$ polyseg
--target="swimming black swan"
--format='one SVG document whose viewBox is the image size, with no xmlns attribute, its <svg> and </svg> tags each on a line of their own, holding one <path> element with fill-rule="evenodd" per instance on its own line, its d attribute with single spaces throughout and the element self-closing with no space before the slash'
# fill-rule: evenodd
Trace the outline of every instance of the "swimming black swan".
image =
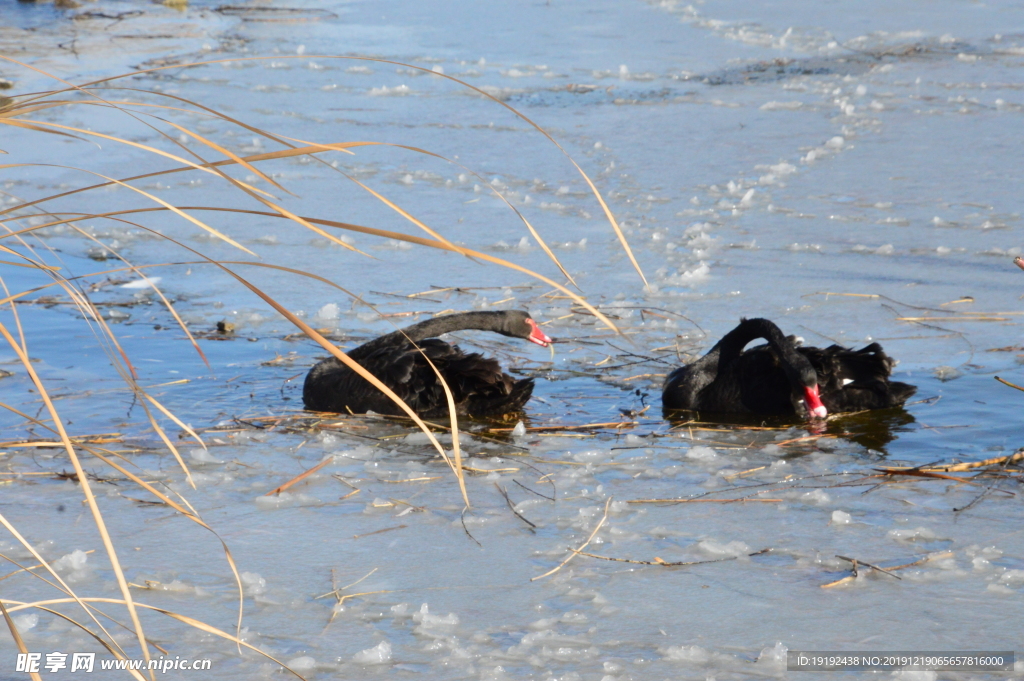
<svg viewBox="0 0 1024 681">
<path fill-rule="evenodd" d="M 830 412 L 845 412 L 901 406 L 917 390 L 913 385 L 889 381 L 894 361 L 885 354 L 879 344 L 873 343 L 859 350 L 851 350 L 835 344 L 825 349 L 798 346 L 795 338 L 785 336 L 773 322 L 765 319 L 745 319 L 698 361 L 673 371 L 667 378 L 663 391 L 663 405 L 666 410 L 681 409 L 723 413 L 796 414 L 812 418 L 824 418 Z M 748 343 L 760 337 L 769 343 L 743 352 Z"/>
<path fill-rule="evenodd" d="M 481 311 L 442 316 L 421 322 L 370 341 L 348 352 L 349 356 L 372 373 L 399 396 L 419 415 L 429 417 L 449 415 L 446 396 L 435 372 L 424 358 L 424 353 L 441 374 L 452 392 L 458 414 L 478 416 L 497 415 L 520 410 L 530 397 L 534 386 L 533 379 L 517 380 L 503 372 L 497 360 L 474 353 L 466 354 L 457 347 L 435 338 L 447 332 L 472 329 L 493 331 L 507 336 L 523 338 L 545 347 L 552 343 L 525 311 Z M 401 415 L 405 413 L 388 397 L 337 359 L 332 357 L 315 364 L 305 379 L 303 401 L 307 410 L 364 413 L 371 410 L 380 414 Z"/>
</svg>

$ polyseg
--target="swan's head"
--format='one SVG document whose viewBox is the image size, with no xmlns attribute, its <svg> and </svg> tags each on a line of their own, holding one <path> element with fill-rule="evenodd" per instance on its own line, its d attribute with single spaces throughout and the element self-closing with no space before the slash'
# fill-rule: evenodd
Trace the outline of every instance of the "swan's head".
<svg viewBox="0 0 1024 681">
<path fill-rule="evenodd" d="M 532 318 L 528 317 L 525 320 L 526 324 L 530 327 L 530 332 L 526 339 L 545 348 L 548 346 L 554 341 L 541 330 L 536 322 Z"/>
<path fill-rule="evenodd" d="M 793 387 L 792 400 L 795 411 L 811 419 L 821 419 L 827 417 L 828 412 L 821 400 L 819 390 L 817 372 L 806 358 L 798 352 L 788 353 L 783 365 Z"/>
</svg>

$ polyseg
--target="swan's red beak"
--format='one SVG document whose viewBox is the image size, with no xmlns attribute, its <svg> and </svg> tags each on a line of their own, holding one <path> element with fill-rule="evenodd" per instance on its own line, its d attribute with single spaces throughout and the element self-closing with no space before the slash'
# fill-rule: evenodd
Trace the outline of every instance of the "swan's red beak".
<svg viewBox="0 0 1024 681">
<path fill-rule="evenodd" d="M 528 340 L 543 347 L 547 347 L 553 342 L 551 338 L 546 335 L 539 327 L 534 320 L 527 318 L 527 322 L 530 326 L 532 330 L 528 338 Z"/>
<path fill-rule="evenodd" d="M 805 402 L 812 418 L 826 418 L 828 413 L 826 408 L 820 400 L 818 385 L 812 387 L 804 387 L 805 397 Z"/>
</svg>

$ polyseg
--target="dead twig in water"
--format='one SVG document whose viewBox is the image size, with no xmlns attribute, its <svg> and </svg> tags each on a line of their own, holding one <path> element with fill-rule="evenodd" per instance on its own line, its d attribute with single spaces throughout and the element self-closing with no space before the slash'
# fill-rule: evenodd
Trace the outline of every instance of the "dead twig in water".
<svg viewBox="0 0 1024 681">
<path fill-rule="evenodd" d="M 482 548 L 482 544 L 477 540 L 473 536 L 469 531 L 465 523 L 465 518 L 464 518 L 466 511 L 470 509 L 468 506 L 464 507 L 460 516 L 461 523 L 465 533 L 473 541 L 478 545 L 478 547 Z"/>
<path fill-rule="evenodd" d="M 606 521 L 612 497 L 609 497 L 606 502 L 603 516 L 586 541 L 577 549 L 570 549 L 571 553 L 564 561 L 554 568 L 541 575 L 531 578 L 531 582 L 544 578 L 553 574 L 561 569 L 585 548 L 594 538 Z"/>
<path fill-rule="evenodd" d="M 1024 387 L 1019 386 L 1003 379 L 997 376 L 993 377 L 998 381 L 1003 384 L 1021 391 L 1024 391 Z"/>
<path fill-rule="evenodd" d="M 837 555 L 836 557 L 853 563 L 852 574 L 835 581 L 826 584 L 820 585 L 820 588 L 830 588 L 844 584 L 848 584 L 855 580 L 858 575 L 857 567 L 858 563 L 880 571 L 898 579 L 902 578 L 889 573 L 894 571 L 916 566 L 937 559 L 945 558 L 953 555 L 953 552 L 945 552 L 938 554 L 930 555 L 913 562 L 901 565 L 883 569 L 855 559 Z"/>
<path fill-rule="evenodd" d="M 619 562 L 624 562 L 633 564 L 654 565 L 665 567 L 669 567 L 688 566 L 732 561 L 737 559 L 737 556 L 732 556 L 725 558 L 697 561 L 673 562 L 665 561 L 657 556 L 651 561 L 644 561 L 629 559 L 602 556 L 573 549 L 571 549 L 575 554 L 591 557 L 597 559 Z M 770 547 L 747 555 L 751 557 L 772 551 Z"/>
<path fill-rule="evenodd" d="M 309 476 L 318 471 L 333 461 L 333 457 L 328 457 L 315 466 L 267 493 L 263 496 L 268 496 L 275 495 L 280 493 Z"/>
<path fill-rule="evenodd" d="M 536 495 L 554 502 L 556 498 L 552 497 L 549 497 L 534 490 L 526 486 L 514 479 L 513 478 L 513 482 L 518 485 L 522 488 Z"/>
<path fill-rule="evenodd" d="M 504 497 L 510 509 L 513 513 L 515 515 L 529 526 L 531 532 L 535 532 L 537 525 L 527 519 L 520 513 L 516 510 L 507 492 L 507 488 L 500 488 L 496 482 L 495 487 Z"/>
</svg>

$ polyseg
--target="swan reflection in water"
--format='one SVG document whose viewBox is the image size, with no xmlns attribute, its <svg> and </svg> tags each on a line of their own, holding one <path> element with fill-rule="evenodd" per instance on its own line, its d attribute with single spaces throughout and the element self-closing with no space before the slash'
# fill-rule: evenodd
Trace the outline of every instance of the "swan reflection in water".
<svg viewBox="0 0 1024 681">
<path fill-rule="evenodd" d="M 887 446 L 899 438 L 901 433 L 913 431 L 916 420 L 912 414 L 902 408 L 884 409 L 834 415 L 826 420 L 807 421 L 798 419 L 793 416 L 769 416 L 746 414 L 717 414 L 680 410 L 664 410 L 663 417 L 668 420 L 673 428 L 685 432 L 688 428 L 697 431 L 706 428 L 727 430 L 734 434 L 742 434 L 766 430 L 778 432 L 794 429 L 805 429 L 808 436 L 822 436 L 829 439 L 839 438 L 888 456 Z M 775 443 L 772 438 L 757 438 L 752 446 L 762 446 Z M 806 445 L 811 446 L 820 441 L 810 439 L 805 441 Z M 706 442 L 709 446 L 714 446 L 714 442 Z M 702 444 L 698 439 L 693 444 Z"/>
</svg>

